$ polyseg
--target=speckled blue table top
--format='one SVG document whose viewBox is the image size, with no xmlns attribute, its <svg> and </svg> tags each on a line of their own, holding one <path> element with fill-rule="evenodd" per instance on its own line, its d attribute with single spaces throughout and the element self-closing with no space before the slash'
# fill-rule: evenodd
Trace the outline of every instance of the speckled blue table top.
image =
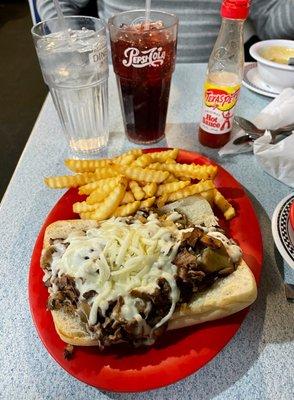
<svg viewBox="0 0 294 400">
<path fill-rule="evenodd" d="M 28 302 L 27 282 L 31 253 L 39 230 L 47 214 L 62 193 L 47 189 L 42 182 L 44 176 L 65 173 L 62 161 L 69 153 L 50 97 L 47 98 L 1 204 L 0 213 L 0 373 L 0 399 L 100 399 L 132 400 L 209 399 L 227 400 L 256 399 L 289 400 L 294 398 L 294 305 L 287 303 L 279 270 L 283 263 L 275 248 L 271 233 L 271 218 L 274 208 L 281 199 L 291 192 L 290 188 L 277 181 L 262 171 L 251 154 L 243 154 L 220 159 L 215 150 L 210 150 L 199 145 L 196 135 L 196 125 L 199 120 L 202 87 L 205 69 L 204 65 L 180 65 L 176 67 L 171 91 L 166 139 L 156 146 L 178 147 L 203 153 L 220 163 L 244 186 L 252 200 L 260 222 L 264 243 L 264 265 L 258 298 L 235 337 L 212 361 L 195 374 L 169 387 L 139 394 L 117 394 L 101 392 L 78 381 L 67 374 L 49 355 L 39 340 L 31 318 Z M 115 81 L 112 73 L 109 82 L 111 134 L 108 148 L 102 155 L 113 156 L 133 146 L 125 139 Z M 267 99 L 243 88 L 237 112 L 245 117 L 252 118 L 268 103 Z"/>
</svg>

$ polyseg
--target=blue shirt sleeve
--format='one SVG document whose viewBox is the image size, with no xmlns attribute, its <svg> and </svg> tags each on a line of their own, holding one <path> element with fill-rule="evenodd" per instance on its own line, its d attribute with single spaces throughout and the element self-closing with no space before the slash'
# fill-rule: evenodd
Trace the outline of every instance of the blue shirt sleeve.
<svg viewBox="0 0 294 400">
<path fill-rule="evenodd" d="M 254 25 L 256 32 L 260 39 L 294 39 L 294 0 L 252 0 L 250 12 L 250 17 Z"/>
</svg>

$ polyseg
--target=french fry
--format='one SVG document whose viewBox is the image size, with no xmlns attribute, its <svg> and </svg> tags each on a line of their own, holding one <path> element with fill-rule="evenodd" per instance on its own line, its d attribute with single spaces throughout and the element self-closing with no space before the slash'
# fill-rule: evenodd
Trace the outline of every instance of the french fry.
<svg viewBox="0 0 294 400">
<path fill-rule="evenodd" d="M 126 191 L 124 196 L 120 204 L 125 204 L 134 202 L 135 200 L 133 193 L 130 191 Z"/>
<path fill-rule="evenodd" d="M 157 198 L 156 203 L 156 204 L 158 208 L 162 208 L 166 203 L 169 199 L 169 195 L 167 194 L 163 194 L 163 195 Z"/>
<path fill-rule="evenodd" d="M 214 198 L 214 189 L 209 190 L 205 191 L 204 191 L 200 193 L 202 197 L 204 197 L 210 204 L 211 205 L 213 204 Z"/>
<path fill-rule="evenodd" d="M 177 181 L 179 182 L 164 183 L 158 186 L 158 188 L 156 192 L 156 196 L 161 196 L 165 194 L 167 194 L 178 191 L 178 190 L 182 189 L 190 184 L 190 181 Z"/>
<path fill-rule="evenodd" d="M 97 208 L 91 215 L 91 219 L 96 219 L 94 220 L 100 221 L 106 219 L 111 216 L 119 205 L 125 194 L 126 188 L 127 185 L 125 181 L 123 181 L 100 203 L 99 208 Z"/>
<path fill-rule="evenodd" d="M 148 169 L 155 170 L 159 170 L 163 171 L 164 169 L 164 164 L 159 162 L 154 162 L 150 164 L 149 163 Z"/>
<path fill-rule="evenodd" d="M 150 183 L 148 182 L 142 181 L 138 181 L 138 185 L 139 183 L 140 187 L 142 187 L 142 188 L 148 184 Z"/>
<path fill-rule="evenodd" d="M 64 188 L 77 187 L 93 181 L 97 180 L 97 176 L 96 173 L 82 173 L 84 174 L 80 174 L 69 176 L 71 175 L 48 177 L 44 179 L 45 184 L 49 187 L 55 189 L 60 189 Z"/>
<path fill-rule="evenodd" d="M 119 169 L 117 165 L 113 164 L 114 165 L 99 168 L 95 170 L 95 174 L 97 178 L 96 180 L 101 179 L 109 178 L 114 177 L 119 175 Z"/>
<path fill-rule="evenodd" d="M 72 159 L 67 159 L 63 162 L 67 167 L 69 169 L 74 172 L 78 173 L 87 172 L 94 172 L 96 169 L 107 166 L 112 164 L 112 160 L 108 159 L 92 159 L 88 160 Z"/>
<path fill-rule="evenodd" d="M 170 174 L 166 180 L 163 182 L 168 183 L 179 181 L 179 180 L 176 176 L 171 173 Z M 185 178 L 185 180 L 188 180 L 188 178 Z"/>
<path fill-rule="evenodd" d="M 235 210 L 233 207 L 217 189 L 214 189 L 214 200 L 213 200 L 216 206 L 221 210 L 225 217 L 227 221 L 235 216 Z"/>
<path fill-rule="evenodd" d="M 73 204 L 73 212 L 78 213 L 92 212 L 93 211 L 99 207 L 99 203 L 93 204 L 89 204 L 85 202 L 87 201 L 82 201 L 84 202 L 77 202 Z"/>
<path fill-rule="evenodd" d="M 147 184 L 143 186 L 143 191 L 145 192 L 145 196 L 143 197 L 149 198 L 154 196 L 157 190 L 158 185 L 154 182 L 150 182 L 152 183 L 147 183 Z"/>
<path fill-rule="evenodd" d="M 127 152 L 126 152 L 119 156 L 114 158 L 113 161 L 114 162 L 119 164 L 126 165 L 129 163 L 131 163 L 137 158 L 143 154 L 141 149 L 133 149 Z"/>
<path fill-rule="evenodd" d="M 145 192 L 143 190 L 136 181 L 130 181 L 129 184 L 130 189 L 134 196 L 136 200 L 142 200 L 145 196 Z"/>
<path fill-rule="evenodd" d="M 153 161 L 150 155 L 148 154 L 144 154 L 140 156 L 132 163 L 132 166 L 144 168 L 148 166 L 149 164 L 153 162 Z"/>
<path fill-rule="evenodd" d="M 143 209 L 147 209 L 153 206 L 154 202 L 155 202 L 156 198 L 155 196 L 148 198 L 142 201 L 141 202 L 140 207 L 141 211 Z"/>
<path fill-rule="evenodd" d="M 136 156 L 133 154 L 128 154 L 126 155 L 117 161 L 116 162 L 117 164 L 124 165 L 129 165 L 133 163 L 136 159 Z"/>
<path fill-rule="evenodd" d="M 93 216 L 93 212 L 89 211 L 87 212 L 83 212 L 79 213 L 81 219 L 87 220 L 88 219 L 94 219 Z"/>
<path fill-rule="evenodd" d="M 165 162 L 168 159 L 176 159 L 178 154 L 179 149 L 172 149 L 170 150 L 159 152 L 148 153 L 151 157 L 153 161 Z"/>
<path fill-rule="evenodd" d="M 113 216 L 118 217 L 123 217 L 128 216 L 133 214 L 139 209 L 140 205 L 140 201 L 134 201 L 134 202 L 119 206 L 115 211 L 114 210 Z"/>
<path fill-rule="evenodd" d="M 229 207 L 224 213 L 224 216 L 226 220 L 229 220 L 233 218 L 236 214 L 236 212 L 234 208 L 233 207 L 233 206 Z"/>
<path fill-rule="evenodd" d="M 109 185 L 106 189 L 106 186 L 103 191 L 99 187 L 92 192 L 90 194 L 87 198 L 85 202 L 89 205 L 95 204 L 102 201 L 103 200 L 111 193 L 115 186 L 113 186 Z"/>
<path fill-rule="evenodd" d="M 178 180 L 183 181 L 187 181 L 191 182 L 191 178 L 183 176 L 179 176 L 178 179 Z"/>
<path fill-rule="evenodd" d="M 111 178 L 107 178 L 95 181 L 79 187 L 79 194 L 81 195 L 83 194 L 88 195 L 96 189 L 98 189 L 99 188 L 102 192 L 110 186 L 113 188 L 117 185 L 121 176 Z"/>
<path fill-rule="evenodd" d="M 167 164 L 172 164 L 176 163 L 175 159 L 171 158 L 169 158 L 164 162 Z"/>
<path fill-rule="evenodd" d="M 138 167 L 131 167 L 120 166 L 120 172 L 127 177 L 132 180 L 150 182 L 160 183 L 164 181 L 169 175 L 169 171 L 155 171 Z"/>
<path fill-rule="evenodd" d="M 178 177 L 186 177 L 199 180 L 206 179 L 213 179 L 217 172 L 217 167 L 212 165 L 208 165 L 186 164 L 178 164 L 180 163 L 170 164 L 152 163 L 147 168 L 162 171 L 168 171 L 172 173 Z"/>
<path fill-rule="evenodd" d="M 198 194 L 204 191 L 214 188 L 214 184 L 211 180 L 207 180 L 205 181 L 201 181 L 196 184 L 194 184 L 187 186 L 182 189 L 168 195 L 168 202 L 170 202 L 196 194 Z"/>
<path fill-rule="evenodd" d="M 73 203 L 73 211 L 79 214 L 81 219 L 90 219 L 103 220 L 113 215 L 120 216 L 125 216 L 133 214 L 139 209 L 147 209 L 155 205 L 160 208 L 166 203 L 170 202 L 196 194 L 200 194 L 211 204 L 215 204 L 222 212 L 227 221 L 235 216 L 235 209 L 215 187 L 212 181 L 217 173 L 217 167 L 212 165 L 182 164 L 176 162 L 179 150 L 175 149 L 150 153 L 145 153 L 140 149 L 133 149 L 111 159 L 92 159 L 88 160 L 66 159 L 65 164 L 76 175 L 54 176 L 45 178 L 44 183 L 51 188 L 64 188 L 79 187 L 79 195 L 88 195 L 86 201 Z M 195 184 L 191 183 L 192 178 L 200 181 Z"/>
</svg>

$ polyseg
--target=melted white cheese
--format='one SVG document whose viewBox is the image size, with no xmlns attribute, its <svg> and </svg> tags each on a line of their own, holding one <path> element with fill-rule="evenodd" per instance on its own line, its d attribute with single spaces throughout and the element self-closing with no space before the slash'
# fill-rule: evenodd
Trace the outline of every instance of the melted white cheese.
<svg viewBox="0 0 294 400">
<path fill-rule="evenodd" d="M 81 231 L 73 232 L 66 240 L 69 244 L 64 252 L 64 244 L 55 245 L 56 251 L 52 256 L 51 268 L 52 274 L 51 280 L 52 286 L 49 290 L 52 294 L 58 289 L 54 282 L 54 277 L 66 274 L 75 278 L 76 286 L 80 293 L 80 299 L 84 301 L 83 294 L 93 289 L 97 293 L 89 299 L 90 311 L 88 321 L 90 325 L 96 324 L 98 307 L 104 317 L 110 302 L 122 296 L 124 300 L 120 313 L 120 317 L 128 321 L 135 320 L 142 323 L 138 329 L 146 330 L 146 325 L 136 306 L 141 300 L 130 295 L 132 289 L 151 294 L 159 287 L 157 283 L 159 278 L 164 278 L 168 283 L 171 289 L 170 293 L 171 307 L 168 313 L 156 324 L 152 330 L 158 328 L 170 319 L 174 311 L 180 295 L 175 279 L 177 268 L 172 262 L 176 255 L 181 242 L 183 233 L 191 231 L 193 228 L 179 230 L 173 222 L 181 217 L 180 213 L 174 212 L 167 218 L 171 223 L 163 227 L 156 214 L 150 213 L 146 223 L 136 220 L 129 224 L 127 218 L 112 218 L 101 223 L 99 229 L 95 228 L 89 230 L 85 233 Z M 221 240 L 233 262 L 238 262 L 242 255 L 241 249 L 223 234 L 214 228 L 204 228 L 207 234 Z M 45 274 L 44 280 L 48 279 L 49 273 Z"/>
<path fill-rule="evenodd" d="M 82 298 L 83 294 L 90 290 L 94 290 L 98 293 L 89 300 L 90 306 L 89 324 L 94 325 L 97 321 L 98 306 L 104 316 L 109 302 L 116 299 L 121 295 L 124 299 L 124 304 L 121 309 L 121 317 L 129 321 L 133 319 L 140 321 L 142 318 L 136 306 L 137 299 L 130 295 L 131 290 L 135 289 L 152 294 L 157 287 L 157 280 L 162 277 L 167 280 L 171 288 L 170 299 L 172 304 L 168 313 L 154 328 L 158 328 L 170 318 L 174 310 L 180 294 L 176 284 L 175 277 L 177 268 L 172 262 L 177 252 L 184 230 L 180 231 L 174 224 L 163 227 L 156 214 L 150 214 L 145 224 L 136 219 L 132 224 L 128 224 L 126 218 L 112 218 L 101 223 L 99 229 L 94 228 L 87 231 L 86 234 L 72 235 L 67 239 L 69 245 L 61 257 L 60 253 L 54 257 L 52 263 L 52 277 L 57 271 L 59 276 L 67 274 L 75 278 L 76 285 Z M 177 215 L 173 215 L 173 219 L 177 219 Z"/>
</svg>

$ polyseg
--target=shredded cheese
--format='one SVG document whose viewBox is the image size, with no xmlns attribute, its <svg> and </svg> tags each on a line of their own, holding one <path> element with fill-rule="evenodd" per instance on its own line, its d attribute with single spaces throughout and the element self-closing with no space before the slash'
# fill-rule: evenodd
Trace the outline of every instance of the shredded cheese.
<svg viewBox="0 0 294 400">
<path fill-rule="evenodd" d="M 110 301 L 115 300 L 120 296 L 125 300 L 121 310 L 121 316 L 128 321 L 134 319 L 138 321 L 143 320 L 136 306 L 137 299 L 131 296 L 130 292 L 135 289 L 152 294 L 158 287 L 157 282 L 159 278 L 164 278 L 169 283 L 171 290 L 170 295 L 171 307 L 168 313 L 156 325 L 153 329 L 160 327 L 170 318 L 174 310 L 180 294 L 175 281 L 176 267 L 172 262 L 177 252 L 184 230 L 180 230 L 172 223 L 163 227 L 156 214 L 150 213 L 145 224 L 136 219 L 129 225 L 127 218 L 120 217 L 107 220 L 101 223 L 99 229 L 95 228 L 87 231 L 85 235 L 81 234 L 72 235 L 67 239 L 69 245 L 61 257 L 55 257 L 52 268 L 58 271 L 58 275 L 67 274 L 74 278 L 81 297 L 89 290 L 95 290 L 97 294 L 91 298 L 90 305 L 89 324 L 94 325 L 97 321 L 98 306 L 104 316 Z M 177 213 L 173 213 L 172 221 L 178 219 Z"/>
</svg>

